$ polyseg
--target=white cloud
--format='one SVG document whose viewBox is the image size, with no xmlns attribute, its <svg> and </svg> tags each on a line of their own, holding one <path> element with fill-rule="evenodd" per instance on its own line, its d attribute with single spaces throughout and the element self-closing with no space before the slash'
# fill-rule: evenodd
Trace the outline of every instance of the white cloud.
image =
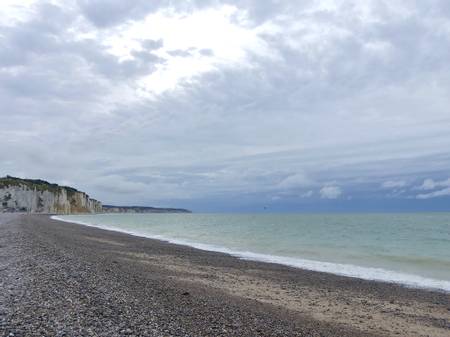
<svg viewBox="0 0 450 337">
<path fill-rule="evenodd" d="M 433 198 L 446 196 L 450 196 L 450 187 L 448 188 L 447 188 L 432 192 L 429 193 L 419 194 L 415 197 L 418 199 L 429 199 Z"/>
<path fill-rule="evenodd" d="M 430 178 L 426 178 L 420 187 L 415 188 L 419 190 L 427 191 L 436 190 L 428 193 L 423 193 L 416 195 L 416 199 L 428 199 L 446 196 L 450 196 L 450 178 L 445 180 L 434 180 Z"/>
<path fill-rule="evenodd" d="M 342 191 L 340 187 L 336 186 L 326 186 L 322 187 L 319 193 L 320 193 L 321 198 L 326 199 L 336 199 L 340 197 L 342 193 Z"/>
<path fill-rule="evenodd" d="M 1 0 L 0 5 L 0 19 L 2 23 L 13 23 L 23 21 L 30 17 L 33 13 L 33 6 L 40 0 L 23 0 L 19 1 L 15 0 Z"/>
<path fill-rule="evenodd" d="M 394 188 L 398 188 L 406 186 L 406 181 L 400 180 L 390 180 L 382 183 L 381 187 L 387 189 Z"/>
<path fill-rule="evenodd" d="M 283 189 L 287 189 L 301 187 L 311 185 L 311 180 L 303 173 L 295 173 L 282 180 L 278 185 L 279 188 Z"/>
<path fill-rule="evenodd" d="M 435 188 L 436 186 L 436 184 L 433 179 L 426 178 L 423 183 L 419 188 L 419 189 L 426 190 L 430 190 Z"/>
<path fill-rule="evenodd" d="M 423 190 L 432 190 L 437 188 L 446 187 L 450 187 L 450 178 L 446 180 L 438 181 L 436 181 L 430 178 L 426 178 L 428 179 L 425 179 L 421 186 L 418 187 L 418 189 Z"/>
</svg>

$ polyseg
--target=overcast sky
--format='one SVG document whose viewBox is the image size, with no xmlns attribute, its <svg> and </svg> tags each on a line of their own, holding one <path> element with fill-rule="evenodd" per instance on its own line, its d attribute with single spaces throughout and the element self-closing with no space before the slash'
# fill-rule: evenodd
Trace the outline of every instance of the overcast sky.
<svg viewBox="0 0 450 337">
<path fill-rule="evenodd" d="M 130 205 L 178 206 L 200 211 L 306 210 L 450 210 L 450 0 L 377 0 L 268 1 L 246 0 L 212 1 L 84 0 L 74 1 L 0 0 L 0 174 L 43 179 L 73 186 L 106 203 Z"/>
</svg>

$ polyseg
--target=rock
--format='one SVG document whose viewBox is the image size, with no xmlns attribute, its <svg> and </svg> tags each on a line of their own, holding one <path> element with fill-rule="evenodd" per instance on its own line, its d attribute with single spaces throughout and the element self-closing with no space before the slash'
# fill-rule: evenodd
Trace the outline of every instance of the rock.
<svg viewBox="0 0 450 337">
<path fill-rule="evenodd" d="M 43 213 L 58 213 L 62 214 L 77 213 L 91 213 L 102 212 L 102 205 L 99 201 L 92 199 L 85 193 L 69 187 L 52 184 L 42 180 L 21 179 L 8 176 L 0 179 L 0 212 L 20 212 Z"/>
</svg>

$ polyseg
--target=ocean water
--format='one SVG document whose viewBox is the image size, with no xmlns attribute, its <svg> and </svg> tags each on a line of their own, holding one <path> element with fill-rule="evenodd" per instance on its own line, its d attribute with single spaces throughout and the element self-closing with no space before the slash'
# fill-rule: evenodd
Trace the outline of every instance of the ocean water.
<svg viewBox="0 0 450 337">
<path fill-rule="evenodd" d="M 116 214 L 59 216 L 54 218 L 68 221 L 191 246 L 201 249 L 228 253 L 244 259 L 278 263 L 311 270 L 328 272 L 336 274 L 367 279 L 399 283 L 409 286 L 444 290 L 450 293 L 450 213 L 356 214 Z"/>
</svg>

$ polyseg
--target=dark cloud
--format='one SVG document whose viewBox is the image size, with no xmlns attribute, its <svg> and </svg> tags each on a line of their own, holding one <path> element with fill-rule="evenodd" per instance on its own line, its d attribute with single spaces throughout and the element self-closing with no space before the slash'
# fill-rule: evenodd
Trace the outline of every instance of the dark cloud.
<svg viewBox="0 0 450 337">
<path fill-rule="evenodd" d="M 156 40 L 146 39 L 141 42 L 141 45 L 145 50 L 150 51 L 157 50 L 164 46 L 162 45 L 164 44 L 162 39 Z"/>
<path fill-rule="evenodd" d="M 206 56 L 213 56 L 214 54 L 213 50 L 208 48 L 203 48 L 198 51 L 201 55 Z"/>
<path fill-rule="evenodd" d="M 170 8 L 182 13 L 192 13 L 193 11 L 209 7 L 224 5 L 231 5 L 247 12 L 251 21 L 252 25 L 260 24 L 265 21 L 272 19 L 275 14 L 282 14 L 295 12 L 306 8 L 315 2 L 310 0 L 299 2 L 270 0 L 262 2 L 255 0 L 226 0 L 222 1 L 214 0 L 195 0 L 175 2 L 164 0 L 149 1 L 143 0 L 128 1 L 116 0 L 76 0 L 83 14 L 97 27 L 104 28 L 122 24 L 128 21 L 133 21 L 142 19 L 147 15 L 161 8 Z"/>
<path fill-rule="evenodd" d="M 101 28 L 107 27 L 122 23 L 128 20 L 137 20 L 144 17 L 149 13 L 165 3 L 165 1 L 151 1 L 139 0 L 133 1 L 111 0 L 78 0 L 78 3 L 84 15 L 95 25 Z"/>
<path fill-rule="evenodd" d="M 133 51 L 131 60 L 122 61 L 108 52 L 106 47 L 93 39 L 78 40 L 71 30 L 73 24 L 77 17 L 77 13 L 66 11 L 59 7 L 45 3 L 36 7 L 36 13 L 31 20 L 14 27 L 6 26 L 0 27 L 4 37 L 1 41 L 0 57 L 2 69 L 0 80 L 0 89 L 14 95 L 31 99 L 48 99 L 88 101 L 94 99 L 107 90 L 108 85 L 107 81 L 115 80 L 128 81 L 150 73 L 155 70 L 155 64 L 165 61 L 151 52 L 162 45 L 162 41 L 156 41 L 146 40 L 142 51 Z"/>
</svg>

